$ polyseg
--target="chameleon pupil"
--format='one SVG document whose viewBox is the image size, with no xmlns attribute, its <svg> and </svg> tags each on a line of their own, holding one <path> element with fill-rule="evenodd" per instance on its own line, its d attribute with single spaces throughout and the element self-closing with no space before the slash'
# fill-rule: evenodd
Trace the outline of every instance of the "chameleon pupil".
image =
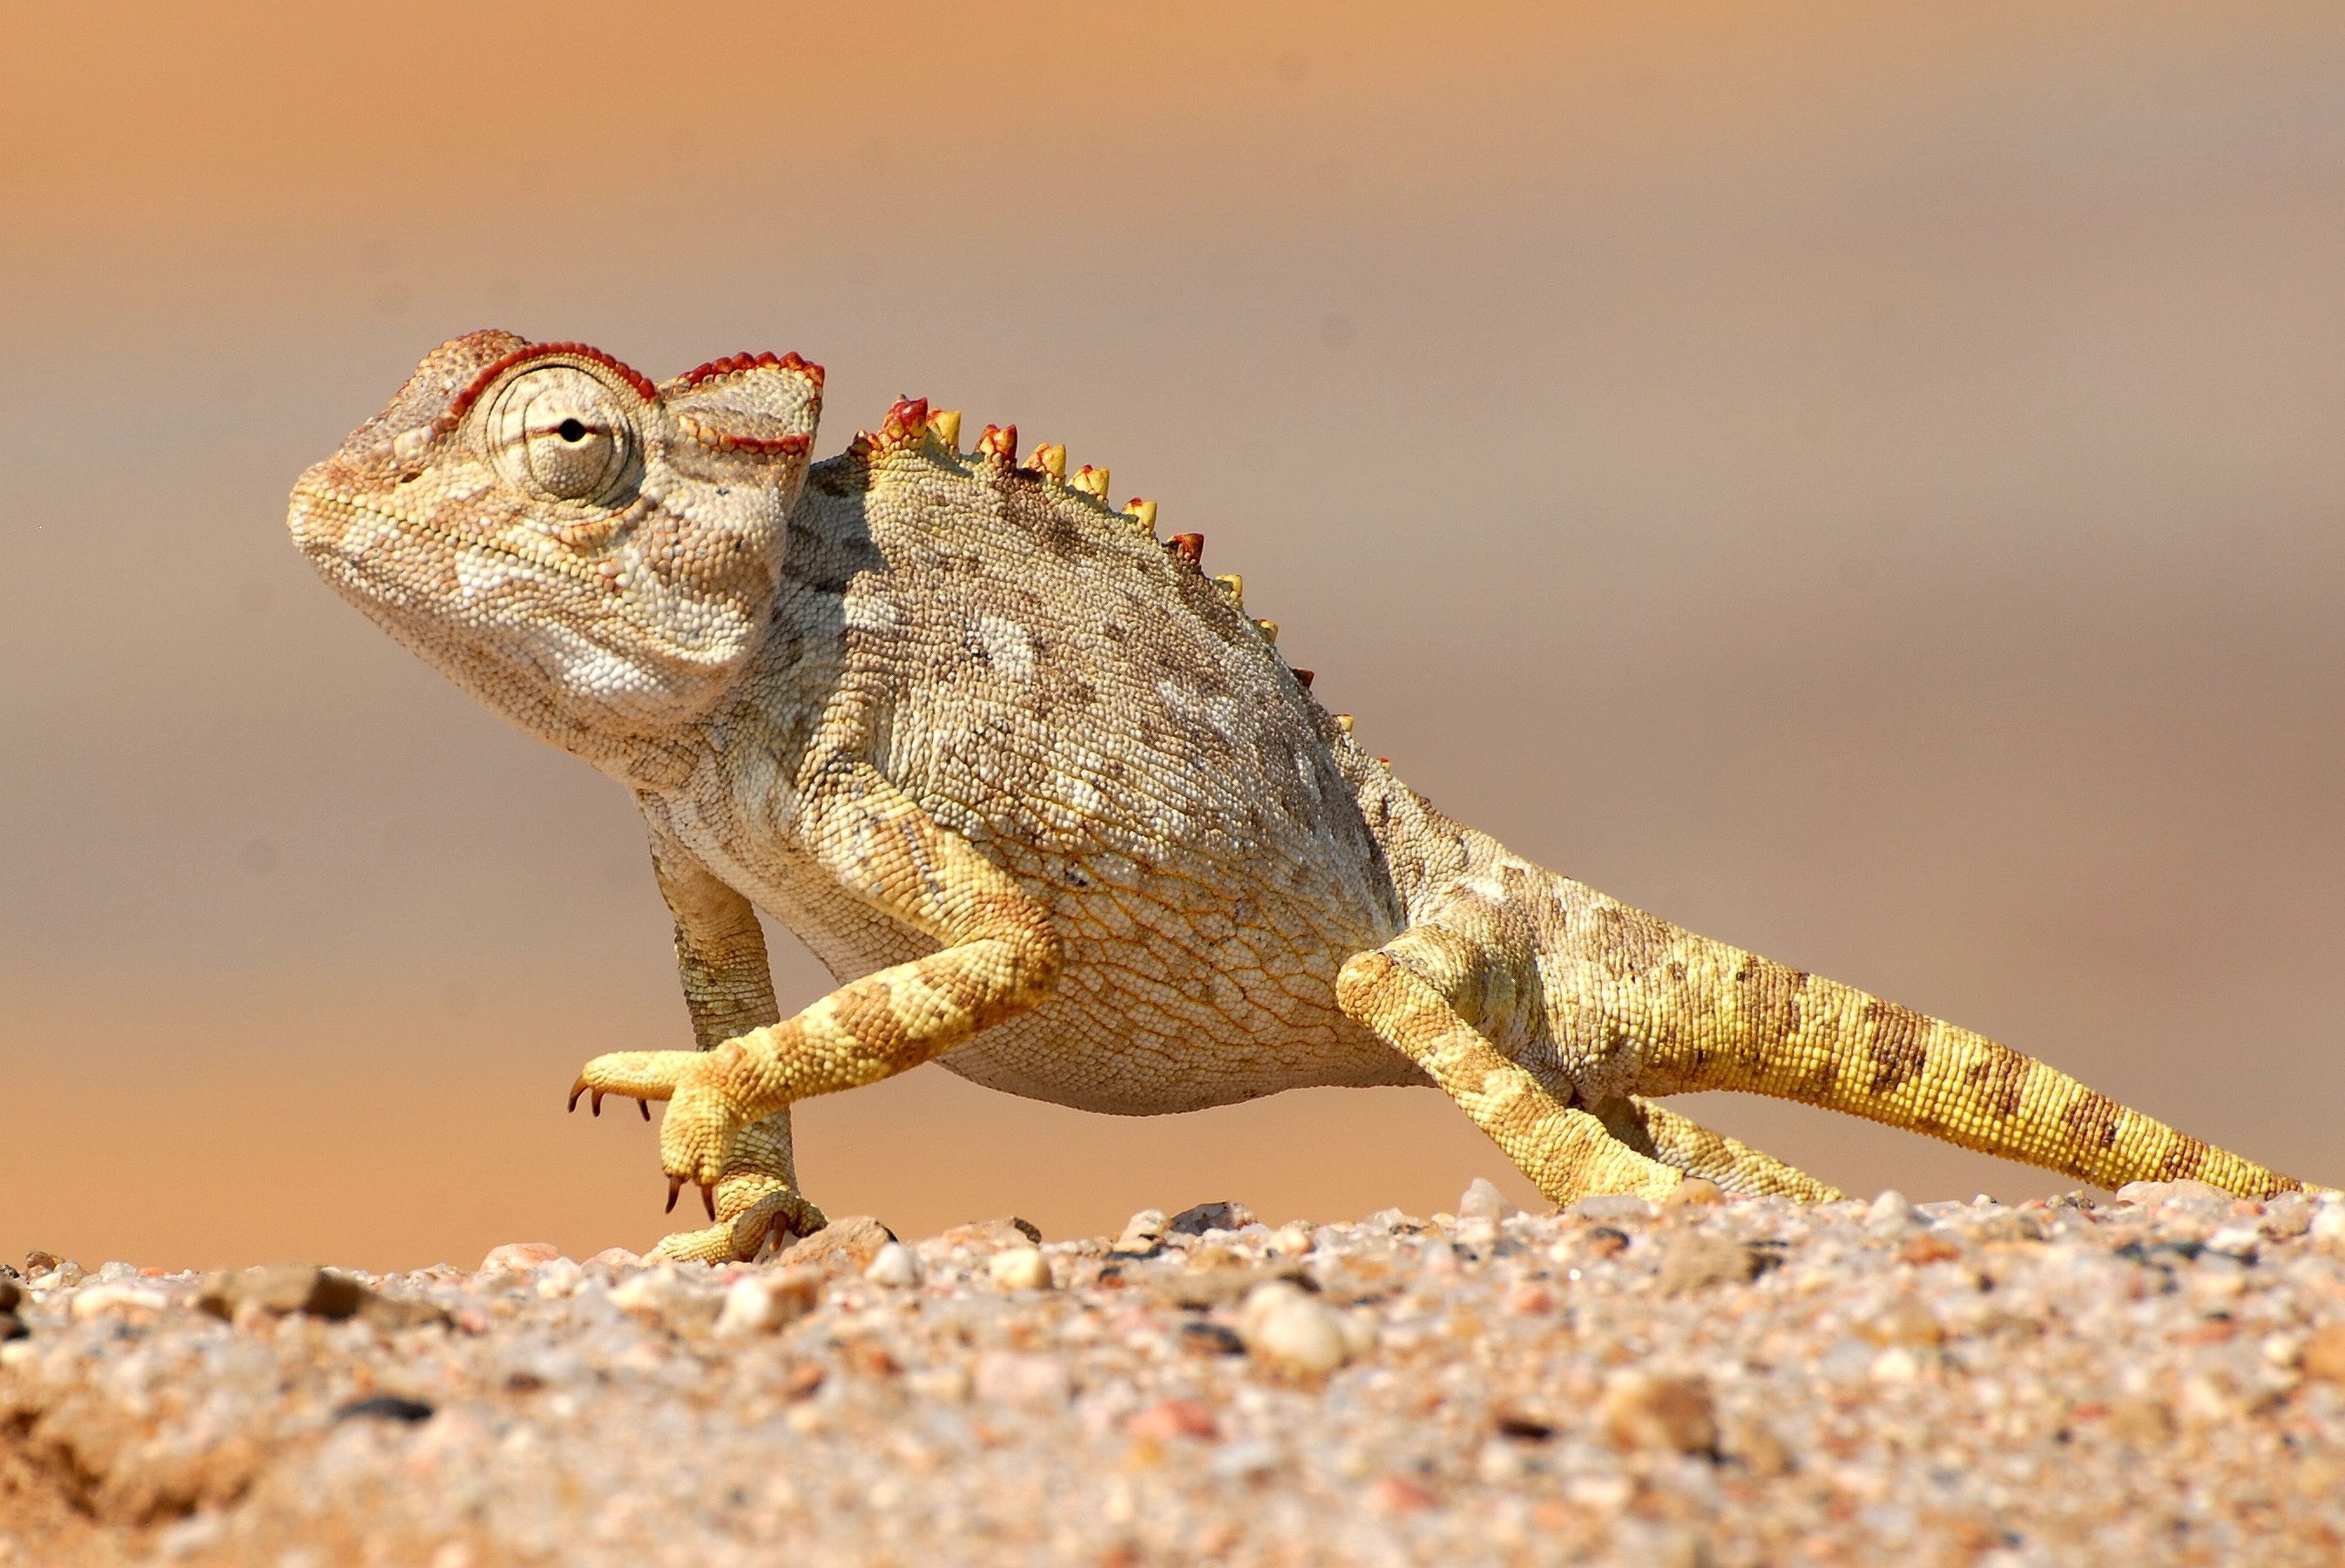
<svg viewBox="0 0 2345 1568">
<path fill-rule="evenodd" d="M 563 442 L 574 443 L 583 440 L 586 433 L 584 423 L 574 417 L 566 419 L 557 427 L 557 433 Z"/>
</svg>

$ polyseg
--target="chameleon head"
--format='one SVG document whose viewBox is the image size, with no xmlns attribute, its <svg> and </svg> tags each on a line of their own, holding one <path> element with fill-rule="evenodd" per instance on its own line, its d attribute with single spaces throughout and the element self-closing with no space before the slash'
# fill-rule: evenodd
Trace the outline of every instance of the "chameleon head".
<svg viewBox="0 0 2345 1568">
<path fill-rule="evenodd" d="M 426 358 L 392 402 L 296 483 L 288 519 L 292 537 L 330 585 L 428 662 L 523 728 L 608 765 L 620 765 L 705 715 L 727 690 L 763 635 L 819 410 L 822 370 L 792 355 L 733 355 L 658 385 L 610 356 L 580 343 L 532 344 L 507 332 L 481 331 L 446 342 Z"/>
</svg>

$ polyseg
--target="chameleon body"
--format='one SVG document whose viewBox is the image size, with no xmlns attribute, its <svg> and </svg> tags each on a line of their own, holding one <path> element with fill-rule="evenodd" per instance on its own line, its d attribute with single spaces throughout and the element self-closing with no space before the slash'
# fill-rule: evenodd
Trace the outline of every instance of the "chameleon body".
<svg viewBox="0 0 2345 1568">
<path fill-rule="evenodd" d="M 990 426 L 964 450 L 958 417 L 905 399 L 837 458 L 810 461 L 823 375 L 797 356 L 733 355 L 658 385 L 596 349 L 481 331 L 435 350 L 388 408 L 297 484 L 289 529 L 328 583 L 469 692 L 627 786 L 643 811 L 699 1050 L 615 1053 L 588 1062 L 574 1092 L 668 1101 L 660 1143 L 671 1190 L 697 1182 L 715 1224 L 664 1241 L 666 1256 L 725 1259 L 824 1223 L 797 1188 L 787 1107 L 932 1061 L 997 1089 L 1098 1111 L 1140 1115 L 1197 1109 L 1309 1084 L 1437 1084 L 1557 1203 L 1606 1191 L 1664 1196 L 1690 1174 L 1739 1192 L 1836 1197 L 1824 1183 L 1661 1106 L 1654 1095 L 1724 1087 L 1798 1098 L 2108 1185 L 2190 1176 L 2249 1196 L 2300 1185 L 2120 1105 L 2045 1064 L 1960 1028 L 1686 932 L 1531 862 L 1432 809 L 1315 700 L 1233 578 L 1204 575 L 1200 535 L 1158 540 L 1152 503 L 1109 504 L 1107 474 Z M 839 987 L 786 1020 L 775 1003 L 756 910 L 776 915 L 828 966 Z"/>
</svg>

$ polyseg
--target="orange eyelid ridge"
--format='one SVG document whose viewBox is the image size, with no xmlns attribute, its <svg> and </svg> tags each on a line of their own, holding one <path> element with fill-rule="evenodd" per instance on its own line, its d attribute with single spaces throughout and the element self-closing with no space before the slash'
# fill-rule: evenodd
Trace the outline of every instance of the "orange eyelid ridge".
<svg viewBox="0 0 2345 1568">
<path fill-rule="evenodd" d="M 657 399 L 657 387 L 648 377 L 603 351 L 587 344 L 573 341 L 525 345 L 510 352 L 481 370 L 434 423 L 440 433 L 450 432 L 493 382 L 516 367 L 542 358 L 569 358 L 588 361 L 616 374 L 648 402 Z"/>
<path fill-rule="evenodd" d="M 794 351 L 777 356 L 769 351 L 754 354 L 745 352 L 708 361 L 689 371 L 677 379 L 678 390 L 687 389 L 708 380 L 753 369 L 770 368 L 787 370 L 802 374 L 817 391 L 824 385 L 825 374 L 823 367 L 807 361 Z"/>
</svg>

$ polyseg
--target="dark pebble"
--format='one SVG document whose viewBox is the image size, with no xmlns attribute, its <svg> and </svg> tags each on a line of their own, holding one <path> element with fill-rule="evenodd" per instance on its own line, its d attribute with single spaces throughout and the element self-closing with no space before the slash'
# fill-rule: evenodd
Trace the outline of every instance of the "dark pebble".
<svg viewBox="0 0 2345 1568">
<path fill-rule="evenodd" d="M 430 1420 L 434 1413 L 434 1407 L 425 1402 L 391 1395 L 379 1395 L 350 1402 L 338 1409 L 333 1419 L 340 1420 L 357 1418 L 389 1420 L 412 1424 Z"/>
</svg>

